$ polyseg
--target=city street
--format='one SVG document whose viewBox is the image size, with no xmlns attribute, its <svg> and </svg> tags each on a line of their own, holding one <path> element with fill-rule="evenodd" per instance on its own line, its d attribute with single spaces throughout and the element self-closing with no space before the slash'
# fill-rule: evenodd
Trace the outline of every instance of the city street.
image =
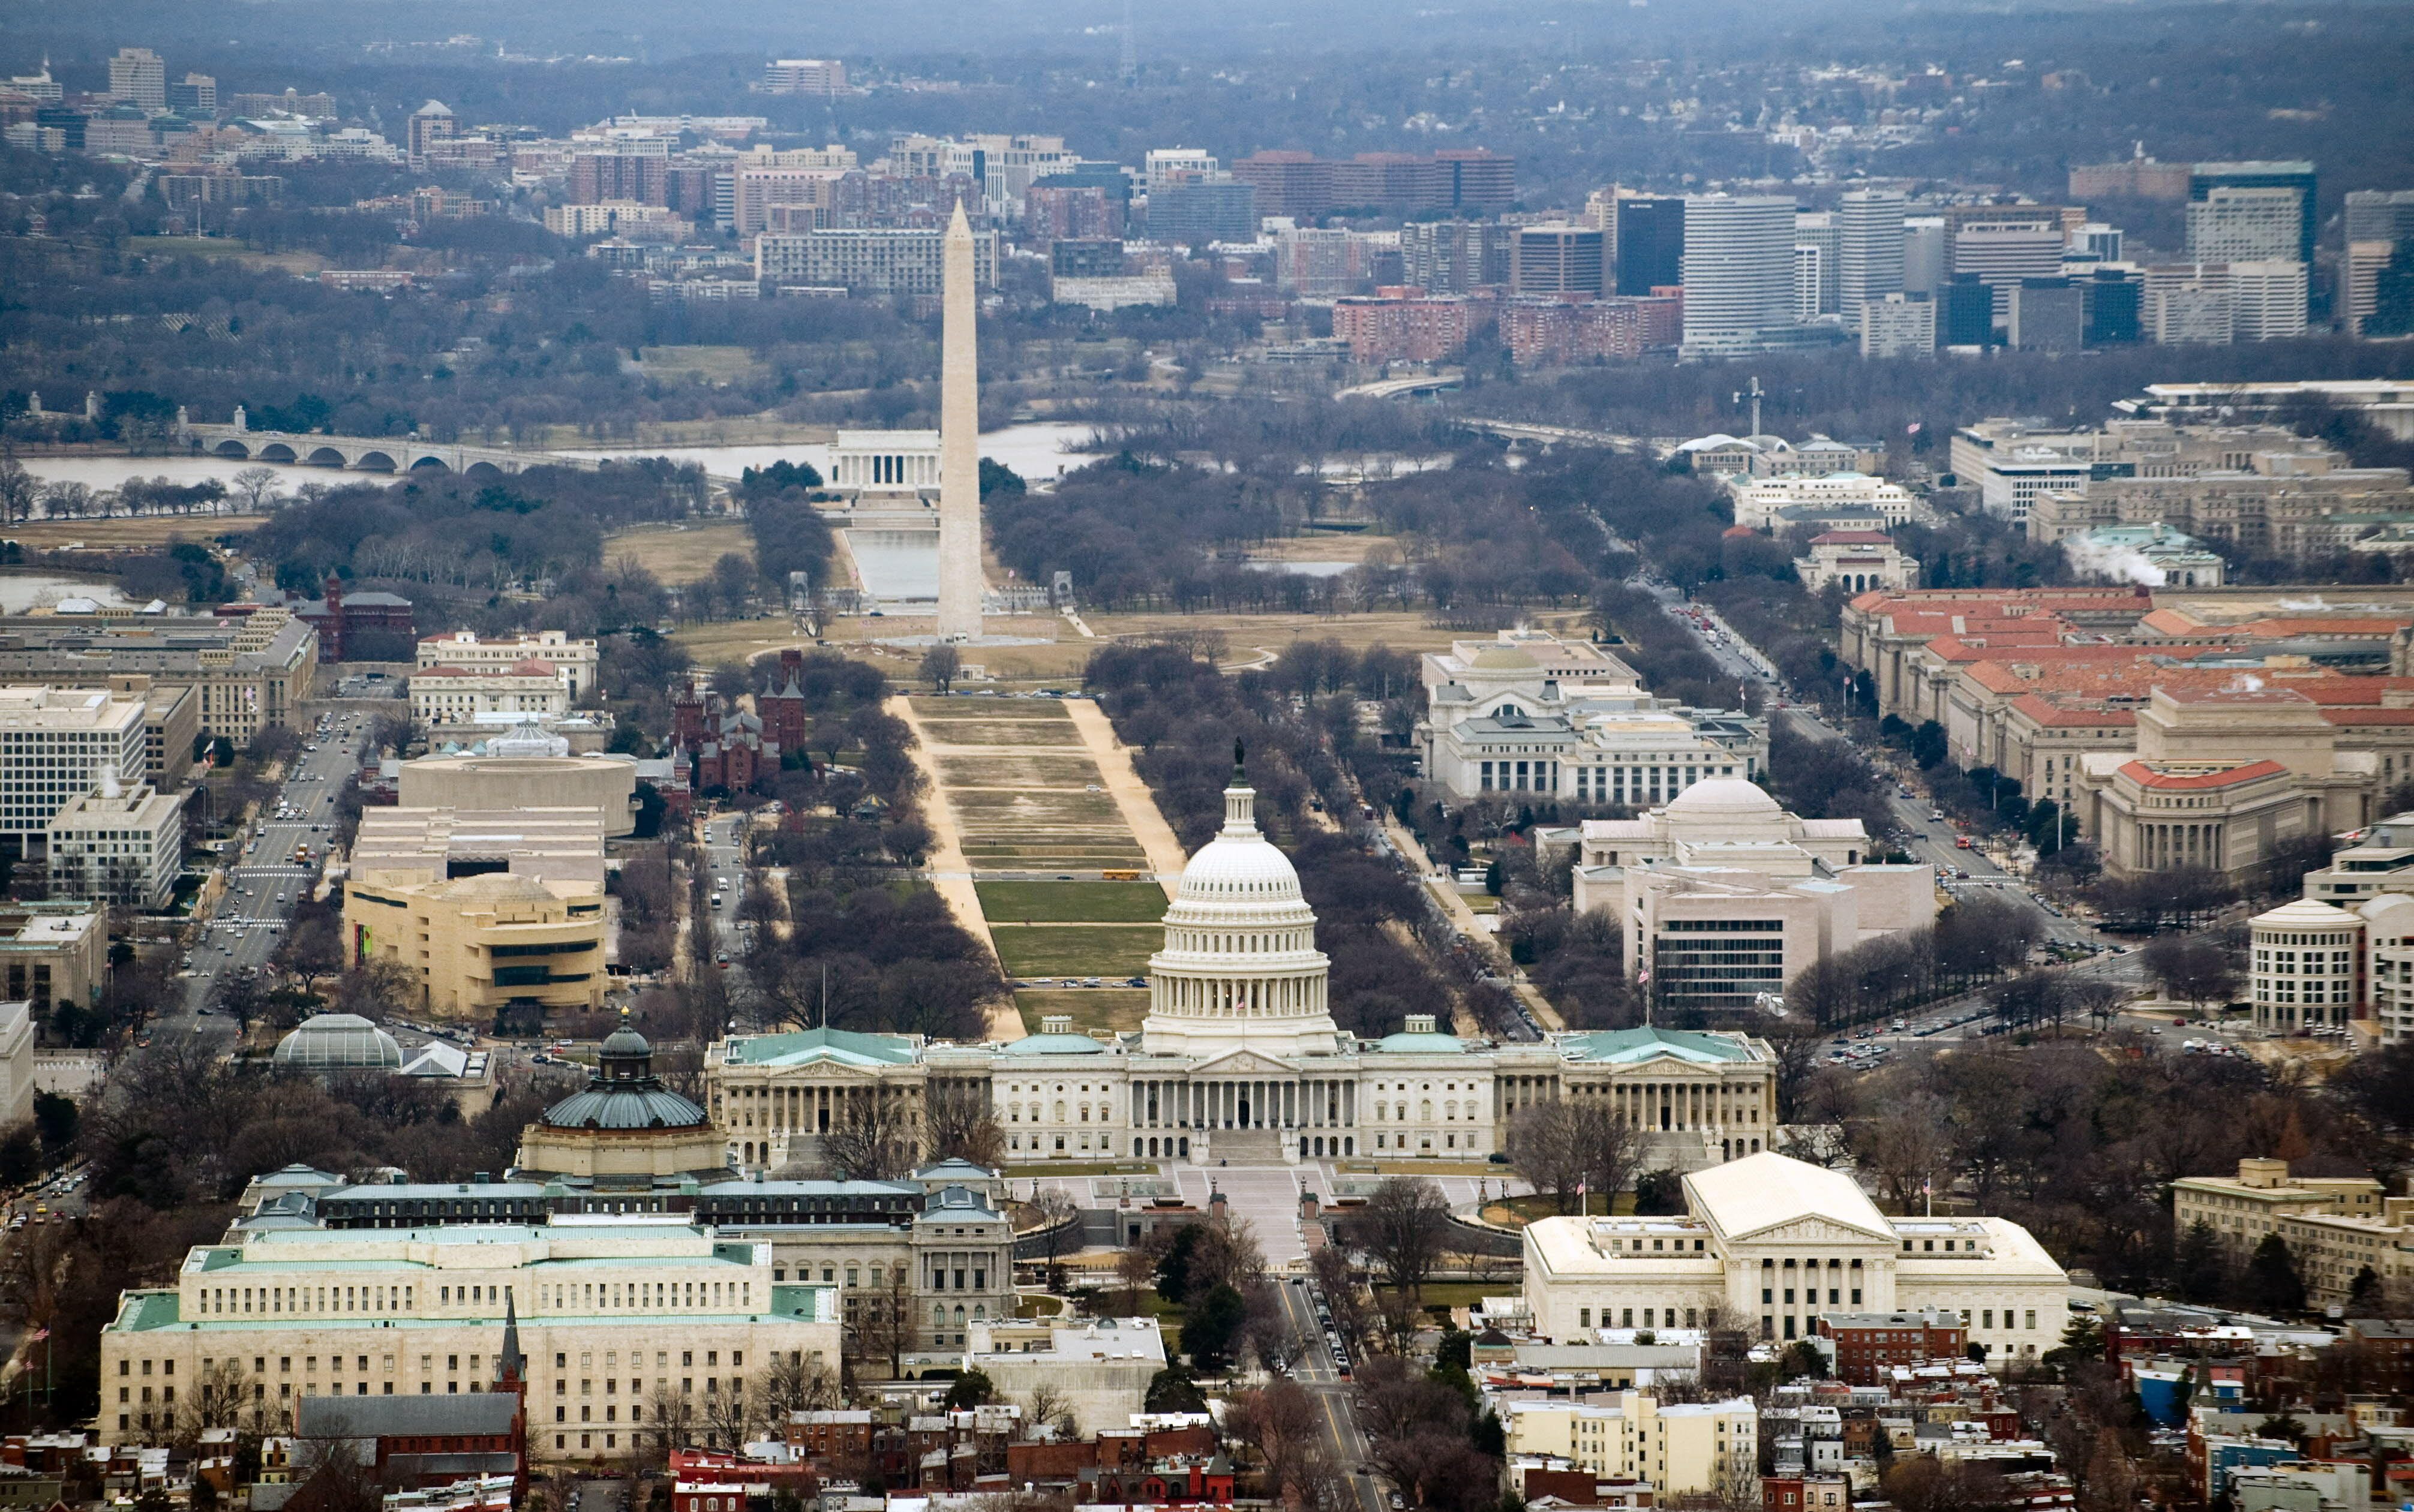
<svg viewBox="0 0 2414 1512">
<path fill-rule="evenodd" d="M 1332 1463 L 1348 1474 L 1355 1502 L 1367 1512 L 1386 1512 L 1386 1493 L 1374 1476 L 1359 1473 L 1369 1452 L 1367 1443 L 1354 1417 L 1351 1383 L 1341 1375 L 1312 1306 L 1308 1285 L 1300 1280 L 1276 1283 L 1285 1319 L 1306 1346 L 1306 1354 L 1293 1374 L 1314 1402 Z"/>
</svg>

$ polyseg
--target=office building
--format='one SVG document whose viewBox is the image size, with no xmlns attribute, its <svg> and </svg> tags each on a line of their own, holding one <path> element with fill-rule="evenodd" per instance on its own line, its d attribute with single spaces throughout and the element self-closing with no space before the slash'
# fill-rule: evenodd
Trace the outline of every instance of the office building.
<svg viewBox="0 0 2414 1512">
<path fill-rule="evenodd" d="M 944 290 L 943 231 L 939 230 L 832 229 L 788 234 L 765 233 L 756 239 L 756 277 L 777 285 L 813 288 L 843 288 L 856 294 L 937 296 Z M 994 230 L 973 233 L 976 284 L 981 288 L 994 288 L 998 236 Z"/>
<path fill-rule="evenodd" d="M 2018 214 L 2007 210 L 1999 215 L 1984 219 L 1965 219 L 1952 229 L 1949 245 L 1950 273 L 1957 282 L 1974 276 L 1991 290 L 1993 324 L 2007 323 L 2011 289 L 2024 278 L 2055 276 L 2061 274 L 2065 236 L 2057 212 Z"/>
<path fill-rule="evenodd" d="M 1118 277 L 1124 275 L 1125 265 L 1125 245 L 1119 239 L 1059 239 L 1049 244 L 1050 273 L 1052 279 L 1086 279 Z M 1043 191 L 1034 190 L 1035 197 Z"/>
<path fill-rule="evenodd" d="M 2125 236 L 2121 229 L 2102 223 L 2089 222 L 2068 235 L 2066 259 L 2081 259 L 2099 263 L 2119 262 L 2122 259 Z"/>
<path fill-rule="evenodd" d="M 1174 183 L 1151 191 L 1148 201 L 1148 232 L 1151 240 L 1190 248 L 1218 243 L 1254 243 L 1259 231 L 1256 187 L 1250 184 L 1228 180 Z"/>
<path fill-rule="evenodd" d="M 2165 164 L 2140 152 L 2131 159 L 2098 165 L 2072 166 L 2068 170 L 2068 196 L 2075 202 L 2083 203 L 2094 199 L 2111 198 L 2170 201 L 2187 200 L 2191 168 L 2186 164 Z"/>
<path fill-rule="evenodd" d="M 183 80 L 169 83 L 167 87 L 168 110 L 190 117 L 214 117 L 217 110 L 217 86 L 214 77 L 189 71 Z"/>
<path fill-rule="evenodd" d="M 1170 1360 L 1160 1325 L 1154 1317 L 1016 1320 L 1003 1314 L 987 1324 L 974 1326 L 962 1352 L 961 1370 L 984 1373 L 1004 1400 L 1024 1400 L 1043 1386 L 1058 1394 L 1081 1425 L 1118 1426 L 1131 1422 L 1142 1408 L 1152 1381 Z"/>
<path fill-rule="evenodd" d="M 33 859 L 43 855 L 51 822 L 62 809 L 111 784 L 120 793 L 142 784 L 146 763 L 143 700 L 106 690 L 40 687 L 0 687 L 0 847 L 14 842 L 18 853 Z"/>
<path fill-rule="evenodd" d="M 2360 242 L 2393 242 L 2414 240 L 2414 190 L 2383 191 L 2360 189 L 2346 196 L 2343 216 L 2344 241 L 2350 245 Z"/>
<path fill-rule="evenodd" d="M 164 61 L 150 49 L 125 47 L 109 60 L 110 93 L 119 100 L 133 104 L 148 113 L 162 113 L 168 110 L 167 84 Z"/>
<path fill-rule="evenodd" d="M 2296 338 L 2307 331 L 2308 280 L 2306 264 L 2291 259 L 2231 261 L 2228 269 L 2232 319 L 2232 341 L 2244 342 Z"/>
<path fill-rule="evenodd" d="M 106 980 L 108 930 L 106 912 L 87 900 L 60 899 L 0 903 L 0 1002 L 29 1002 L 45 1017 L 55 1001 L 92 1007 Z"/>
<path fill-rule="evenodd" d="M 181 865 L 185 828 L 183 793 L 161 793 L 143 783 L 123 791 L 115 781 L 105 778 L 99 790 L 72 799 L 50 819 L 47 833 L 49 886 L 53 896 L 146 911 L 165 909 L 172 897 Z"/>
<path fill-rule="evenodd" d="M 1978 349 L 1997 344 L 1994 317 L 1996 290 L 1974 274 L 1954 276 L 1938 290 L 1938 345 L 1943 348 Z"/>
<path fill-rule="evenodd" d="M 1570 225 L 1520 227 L 1514 234 L 1512 290 L 1523 294 L 1597 298 L 1604 292 L 1604 233 L 1595 229 Z"/>
<path fill-rule="evenodd" d="M 569 693 L 559 672 L 549 662 L 531 658 L 505 667 L 469 667 L 443 663 L 421 666 L 411 674 L 410 688 L 413 718 L 431 725 L 477 725 L 489 716 L 510 716 L 513 723 L 524 719 L 558 718 L 568 710 Z"/>
<path fill-rule="evenodd" d="M 1794 249 L 1793 288 L 1794 294 L 1793 306 L 1795 321 L 1806 324 L 1815 320 L 1820 313 L 1820 291 L 1823 281 L 1822 269 L 1826 259 L 1822 248 L 1816 245 L 1797 243 Z"/>
<path fill-rule="evenodd" d="M 2414 334 L 2414 237 L 2402 240 L 2351 240 L 2346 248 L 2345 279 L 2347 293 L 2346 328 L 2352 336 L 2380 336 Z"/>
<path fill-rule="evenodd" d="M 1819 1315 L 1834 1311 L 1917 1312 L 1932 1309 L 1960 1318 L 1992 1367 L 2029 1361 L 2058 1343 L 2068 1318 L 2066 1276 L 2025 1228 L 2005 1219 L 1979 1216 L 1885 1217 L 1850 1176 L 1765 1151 L 1684 1177 L 1687 1213 L 1679 1217 L 1552 1217 L 1526 1228 L 1524 1295 L 1537 1330 L 1557 1338 L 1581 1338 L 1601 1327 L 1701 1327 L 1712 1316 L 1768 1342 L 1810 1337 Z"/>
<path fill-rule="evenodd" d="M 1497 222 L 1453 219 L 1408 223 L 1400 229 L 1400 245 L 1405 281 L 1432 294 L 1463 294 L 1477 289 L 1508 286 L 1512 279 L 1512 251 L 1518 231 Z"/>
<path fill-rule="evenodd" d="M 2228 344 L 2235 335 L 2235 309 L 2228 264 L 2217 263 L 2153 264 L 2142 270 L 2141 323 L 2146 336 L 2157 344 Z"/>
<path fill-rule="evenodd" d="M 2184 1176 L 2171 1182 L 2174 1227 L 2182 1235 L 2200 1223 L 2214 1231 L 2237 1258 L 2243 1260 L 2287 1220 L 2318 1215 L 2349 1218 L 2367 1223 L 2380 1219 L 2388 1200 L 2380 1182 L 2368 1177 L 2292 1177 L 2287 1160 L 2243 1157 L 2236 1176 Z"/>
<path fill-rule="evenodd" d="M 2186 207 L 2186 253 L 2191 261 L 2226 262 L 2243 260 L 2295 260 L 2302 217 L 2299 190 L 2289 187 L 2253 187 L 2213 185 Z"/>
<path fill-rule="evenodd" d="M 1906 217 L 1904 224 L 1904 291 L 1936 293 L 1949 281 L 1949 256 L 1945 222 L 1941 217 Z"/>
<path fill-rule="evenodd" d="M 1151 194 L 1178 182 L 1213 182 L 1222 171 L 1220 161 L 1205 149 L 1176 148 L 1150 149 L 1144 153 L 1141 176 L 1144 188 Z"/>
<path fill-rule="evenodd" d="M 1894 191 L 1858 190 L 1842 194 L 1835 215 L 1838 230 L 1836 309 L 1856 322 L 1865 303 L 1883 300 L 1905 290 L 1905 199 Z"/>
<path fill-rule="evenodd" d="M 2142 282 L 2134 268 L 2097 268 L 2079 276 L 2077 281 L 2082 296 L 2084 312 L 2083 344 L 2090 346 L 2133 344 L 2142 339 Z"/>
<path fill-rule="evenodd" d="M 1453 149 L 1424 156 L 1376 153 L 1361 154 L 1348 160 L 1320 159 L 1304 152 L 1266 151 L 1234 162 L 1229 170 L 1234 179 L 1257 185 L 1259 214 L 1309 219 L 1340 208 L 1405 215 L 1429 210 L 1462 210 L 1478 215 L 1498 215 L 1515 200 L 1515 158 L 1481 149 Z"/>
<path fill-rule="evenodd" d="M 2188 195 L 2191 204 L 2208 201 L 2215 189 L 2271 188 L 2294 190 L 2298 196 L 2298 229 L 2294 259 L 2311 265 L 2314 259 L 2317 209 L 2317 185 L 2315 163 L 2301 161 L 2200 162 L 2194 165 L 2190 174 Z"/>
<path fill-rule="evenodd" d="M 615 1224 L 574 1217 L 543 1224 L 440 1224 L 400 1231 L 267 1227 L 190 1252 L 173 1286 L 124 1292 L 116 1318 L 102 1330 L 100 1435 L 105 1443 L 148 1442 L 178 1421 L 178 1388 L 187 1402 L 231 1374 L 280 1429 L 305 1398 L 523 1393 L 532 1454 L 554 1462 L 624 1460 L 669 1401 L 698 1415 L 725 1396 L 762 1390 L 760 1372 L 787 1356 L 835 1379 L 842 1348 L 836 1287 L 773 1281 L 767 1247 L 723 1242 L 708 1228 L 638 1217 Z"/>
<path fill-rule="evenodd" d="M 1765 790 L 1741 777 L 1719 777 L 1690 782 L 1674 798 L 1632 820 L 1584 820 L 1573 886 L 1577 912 L 1606 908 L 1632 946 L 1626 972 L 1668 1010 L 1750 1010 L 1760 994 L 1778 994 L 1807 967 L 1871 938 L 1929 927 L 1936 912 L 1933 872 L 1925 865 L 1882 866 L 1870 862 L 1875 847 L 1858 820 L 1806 820 L 1782 810 Z"/>
<path fill-rule="evenodd" d="M 1797 253 L 1797 305 L 1807 304 L 1810 313 L 1800 318 L 1807 321 L 1821 314 L 1840 313 L 1842 230 L 1840 215 L 1834 212 L 1803 212 L 1796 215 L 1794 239 Z M 1799 298 L 1800 250 L 1807 247 L 1815 250 L 1815 281 L 1808 290 L 1808 301 Z"/>
<path fill-rule="evenodd" d="M 594 692 L 600 652 L 593 637 L 573 637 L 559 630 L 482 638 L 472 630 L 459 630 L 420 639 L 416 650 L 416 665 L 422 669 L 443 665 L 485 672 L 509 670 L 533 659 L 544 661 L 559 678 L 567 696 L 574 701 Z"/>
<path fill-rule="evenodd" d="M 2015 349 L 2053 352 L 2078 351 L 2083 344 L 2085 319 L 2082 292 L 2069 277 L 2026 277 L 2009 289 L 2006 334 L 2007 344 Z"/>
<path fill-rule="evenodd" d="M 766 64 L 761 87 L 767 94 L 803 94 L 836 95 L 848 89 L 843 61 L 832 59 L 779 59 Z"/>
<path fill-rule="evenodd" d="M 1756 349 L 1763 333 L 1794 324 L 1793 291 L 1794 200 L 1779 197 L 1713 195 L 1689 198 L 1684 201 L 1684 348 L 1701 354 Z"/>
<path fill-rule="evenodd" d="M 1929 296 L 1895 292 L 1880 300 L 1865 301 L 1857 309 L 1862 356 L 1871 358 L 1886 358 L 1931 355 L 1937 347 L 1937 303 Z"/>
<path fill-rule="evenodd" d="M 1919 501 L 1903 487 L 1857 471 L 1839 471 L 1746 478 L 1731 475 L 1726 479 L 1734 499 L 1736 524 L 1751 529 L 1780 529 L 1794 512 L 1805 509 L 1869 511 L 1887 528 L 1911 522 Z"/>
<path fill-rule="evenodd" d="M 1647 297 L 1659 289 L 1678 287 L 1684 280 L 1686 200 L 1676 198 L 1626 197 L 1616 201 L 1616 292 L 1622 296 Z"/>
</svg>

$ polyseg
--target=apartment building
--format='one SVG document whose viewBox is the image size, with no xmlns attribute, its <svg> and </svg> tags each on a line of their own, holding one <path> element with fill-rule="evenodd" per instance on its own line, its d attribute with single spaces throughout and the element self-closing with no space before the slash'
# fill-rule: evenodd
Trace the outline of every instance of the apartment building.
<svg viewBox="0 0 2414 1512">
<path fill-rule="evenodd" d="M 2386 1201 L 2380 1182 L 2368 1177 L 2310 1178 L 2292 1176 L 2287 1160 L 2257 1156 L 2240 1160 L 2236 1176 L 2187 1176 L 2172 1182 L 2174 1227 L 2182 1234 L 2200 1222 L 2208 1225 L 2242 1256 L 2250 1253 L 2285 1220 L 2309 1215 L 2349 1216 L 2369 1221 L 2382 1216 Z"/>
<path fill-rule="evenodd" d="M 816 288 L 842 288 L 857 294 L 937 296 L 944 290 L 943 229 L 821 229 L 798 233 L 766 233 L 756 238 L 756 277 L 777 285 Z M 987 289 L 995 286 L 999 237 L 993 230 L 973 232 L 976 286 Z"/>
<path fill-rule="evenodd" d="M 1718 1495 L 1757 1490 L 1759 1409 L 1749 1396 L 1717 1402 L 1662 1404 L 1649 1393 L 1627 1390 L 1611 1401 L 1504 1401 L 1499 1404 L 1510 1456 L 1550 1456 L 1597 1476 L 1646 1479 L 1662 1495 Z"/>
</svg>

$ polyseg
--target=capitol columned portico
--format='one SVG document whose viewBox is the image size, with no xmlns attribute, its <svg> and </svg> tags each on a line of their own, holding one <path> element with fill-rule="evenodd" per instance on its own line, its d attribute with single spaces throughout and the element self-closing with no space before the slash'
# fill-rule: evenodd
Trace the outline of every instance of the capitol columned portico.
<svg viewBox="0 0 2414 1512">
<path fill-rule="evenodd" d="M 1742 1034 L 1644 1028 L 1559 1034 L 1539 1044 L 1498 1043 L 1439 1032 L 1431 1015 L 1408 1015 L 1400 1031 L 1368 1041 L 1339 1029 L 1328 1007 L 1328 964 L 1293 865 L 1258 828 L 1253 791 L 1236 769 L 1221 830 L 1187 864 L 1164 918 L 1164 943 L 1150 961 L 1151 1006 L 1139 1030 L 1099 1039 L 1072 1031 L 1066 1018 L 1043 1019 L 1041 1031 L 1004 1045 L 959 1045 L 833 1030 L 732 1037 L 712 1046 L 705 1070 L 708 1107 L 737 1164 L 763 1170 L 807 1159 L 846 1109 L 902 1099 L 910 1122 L 928 1128 L 928 1106 L 943 1098 L 979 1098 L 995 1112 L 1013 1164 L 1112 1158 L 1265 1165 L 1339 1157 L 1480 1160 L 1503 1148 L 1510 1119 L 1529 1105 L 1569 1098 L 1610 1100 L 1645 1130 L 1650 1164 L 1687 1171 L 1763 1149 L 1774 1130 L 1773 1060 L 1766 1043 Z"/>
</svg>

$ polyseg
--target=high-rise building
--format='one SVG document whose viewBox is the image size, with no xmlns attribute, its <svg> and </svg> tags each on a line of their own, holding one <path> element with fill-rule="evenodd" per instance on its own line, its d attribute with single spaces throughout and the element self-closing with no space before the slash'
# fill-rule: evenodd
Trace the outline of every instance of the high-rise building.
<svg viewBox="0 0 2414 1512">
<path fill-rule="evenodd" d="M 1516 293 L 1555 295 L 1571 294 L 1597 297 L 1604 293 L 1603 232 L 1594 229 L 1565 224 L 1519 228 L 1516 233 L 1512 272 L 1512 289 Z"/>
<path fill-rule="evenodd" d="M 2056 276 L 2023 279 L 2008 290 L 2007 345 L 2017 349 L 2053 352 L 2076 351 L 2082 347 L 2085 322 L 2083 295 L 2068 277 Z"/>
<path fill-rule="evenodd" d="M 2213 185 L 2186 208 L 2186 250 L 2190 259 L 2202 262 L 2282 259 L 2296 260 L 2302 219 L 2300 191 L 2292 187 Z"/>
<path fill-rule="evenodd" d="M 1144 154 L 1143 185 L 1151 194 L 1185 177 L 1212 181 L 1221 174 L 1220 162 L 1205 149 L 1176 148 L 1150 149 Z"/>
<path fill-rule="evenodd" d="M 1937 305 L 1931 297 L 1897 292 L 1865 302 L 1854 314 L 1859 329 L 1862 355 L 1870 359 L 1931 355 L 1937 346 Z"/>
<path fill-rule="evenodd" d="M 763 92 L 772 94 L 811 94 L 832 95 L 847 89 L 845 67 L 841 60 L 807 59 L 782 59 L 767 63 L 762 85 Z"/>
<path fill-rule="evenodd" d="M 1214 242 L 1244 243 L 1256 241 L 1259 229 L 1256 187 L 1248 183 L 1229 181 L 1176 183 L 1151 191 L 1147 204 L 1149 239 L 1192 247 Z"/>
<path fill-rule="evenodd" d="M 2414 334 L 2414 237 L 2396 240 L 2349 241 L 2346 263 L 2347 333 L 2359 336 L 2394 336 Z"/>
<path fill-rule="evenodd" d="M 2124 237 L 2121 229 L 2107 224 L 2090 222 L 2067 236 L 2067 255 L 2100 262 L 2116 262 L 2122 259 Z"/>
<path fill-rule="evenodd" d="M 1837 266 L 1837 309 L 1853 320 L 1865 303 L 1881 300 L 1905 290 L 1905 199 L 1893 191 L 1863 190 L 1844 193 L 1835 215 L 1839 230 Z"/>
<path fill-rule="evenodd" d="M 1686 230 L 1683 199 L 1632 196 L 1617 201 L 1615 292 L 1622 296 L 1649 296 L 1653 289 L 1682 284 Z"/>
<path fill-rule="evenodd" d="M 2385 191 L 2359 190 L 2347 194 L 2343 217 L 2346 243 L 2414 240 L 2414 190 Z"/>
<path fill-rule="evenodd" d="M 1717 195 L 1689 197 L 1684 202 L 1684 348 L 1703 353 L 1751 349 L 1758 345 L 1763 332 L 1794 324 L 1793 271 L 1795 201 L 1781 197 Z"/>
<path fill-rule="evenodd" d="M 1965 221 L 1953 230 L 1948 246 L 1951 259 L 1950 272 L 1957 278 L 1973 274 L 1994 290 L 1994 318 L 1999 325 L 2008 319 L 2009 289 L 2024 278 L 2059 275 L 2066 239 L 2057 215 L 2007 214 L 2001 218 Z"/>
<path fill-rule="evenodd" d="M 1494 221 L 1451 220 L 1408 223 L 1401 228 L 1400 244 L 1405 283 L 1424 289 L 1429 293 L 1464 293 L 1478 288 L 1509 285 L 1515 230 Z"/>
<path fill-rule="evenodd" d="M 2090 346 L 2134 344 L 2141 339 L 2141 283 L 2134 268 L 2098 268 L 2079 281 L 2084 304 L 2083 344 Z"/>
<path fill-rule="evenodd" d="M 1937 341 L 1940 348 L 1982 348 L 1996 344 L 1993 312 L 1994 290 L 1974 274 L 1957 275 L 1938 290 Z"/>
<path fill-rule="evenodd" d="M 108 691 L 37 686 L 0 687 L 0 776 L 6 776 L 5 806 L 0 806 L 0 837 L 10 837 L 29 859 L 41 849 L 50 821 L 60 810 L 93 792 L 121 793 L 142 783 L 145 771 L 144 699 Z"/>
<path fill-rule="evenodd" d="M 1907 217 L 1903 223 L 1904 240 L 1903 288 L 1906 292 L 1936 294 L 1949 280 L 1948 249 L 1944 220 L 1940 216 Z"/>
<path fill-rule="evenodd" d="M 2233 260 L 2228 265 L 2233 319 L 2232 341 L 2241 342 L 2288 339 L 2306 334 L 2309 281 L 2306 265 L 2291 259 Z"/>
<path fill-rule="evenodd" d="M 1817 284 L 1813 291 L 1814 306 L 1805 319 L 1839 311 L 1841 231 L 1839 216 L 1833 212 L 1805 212 L 1796 215 L 1795 242 L 1797 248 L 1808 246 L 1817 251 Z"/>
<path fill-rule="evenodd" d="M 215 77 L 189 71 L 185 78 L 167 86 L 167 109 L 189 116 L 214 116 L 217 109 L 217 86 Z"/>
<path fill-rule="evenodd" d="M 457 135 L 457 121 L 451 110 L 439 101 L 430 99 L 410 116 L 407 123 L 406 150 L 410 158 L 421 159 L 427 155 L 429 144 L 440 140 L 450 140 Z"/>
<path fill-rule="evenodd" d="M 168 108 L 164 59 L 147 48 L 121 48 L 109 63 L 110 93 L 152 113 L 164 112 Z"/>
<path fill-rule="evenodd" d="M 845 288 L 861 294 L 937 296 L 943 292 L 945 267 L 943 233 L 936 230 L 882 229 L 829 229 L 792 234 L 765 233 L 756 239 L 757 278 L 780 284 L 812 288 Z M 975 279 L 979 288 L 994 287 L 997 236 L 992 230 L 974 234 Z"/>
<path fill-rule="evenodd" d="M 2214 188 L 2292 188 L 2300 192 L 2297 259 L 2311 265 L 2314 259 L 2317 222 L 2317 165 L 2307 160 L 2284 161 L 2200 162 L 2194 165 L 2190 175 L 2188 198 L 2192 202 L 2205 200 Z"/>
<path fill-rule="evenodd" d="M 1795 320 L 1807 324 L 1816 319 L 1820 313 L 1820 298 L 1823 266 L 1827 260 L 1821 246 L 1797 242 L 1794 248 L 1793 294 Z"/>
<path fill-rule="evenodd" d="M 1298 151 L 1263 151 L 1231 164 L 1231 176 L 1258 186 L 1260 214 L 1306 219 L 1338 208 L 1370 208 L 1392 214 L 1412 214 L 1421 210 L 1453 209 L 1496 215 L 1515 201 L 1515 158 L 1481 149 L 1441 150 L 1428 156 L 1369 152 L 1346 160 L 1327 160 Z"/>
<path fill-rule="evenodd" d="M 2228 264 L 2185 263 L 2150 265 L 2145 269 L 2141 308 L 2142 325 L 2148 338 L 2158 344 L 2229 344 L 2234 335 L 2234 314 Z"/>
</svg>

